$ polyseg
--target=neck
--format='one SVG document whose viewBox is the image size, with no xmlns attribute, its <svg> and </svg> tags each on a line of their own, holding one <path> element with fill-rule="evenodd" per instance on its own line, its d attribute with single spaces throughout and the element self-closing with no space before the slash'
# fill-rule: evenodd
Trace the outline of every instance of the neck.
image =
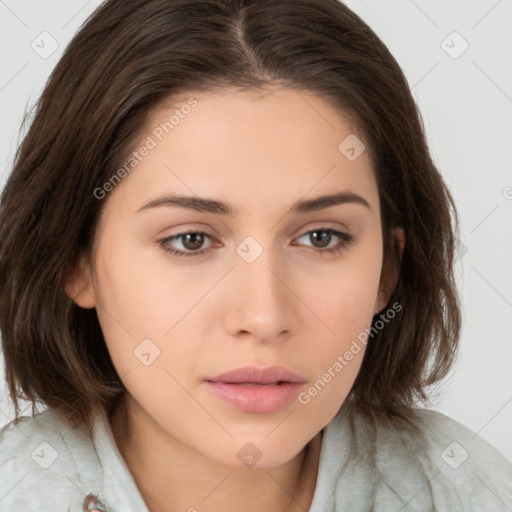
<svg viewBox="0 0 512 512">
<path fill-rule="evenodd" d="M 254 512 L 263 510 L 285 512 L 302 512 L 309 509 L 313 498 L 318 470 L 322 433 L 317 434 L 296 457 L 280 466 L 267 469 L 242 469 L 229 467 L 207 458 L 161 430 L 147 415 L 143 414 L 138 406 L 126 396 L 117 403 L 110 417 L 110 421 L 117 446 L 150 512 L 164 512 L 172 510 L 211 512 L 220 510 Z"/>
</svg>

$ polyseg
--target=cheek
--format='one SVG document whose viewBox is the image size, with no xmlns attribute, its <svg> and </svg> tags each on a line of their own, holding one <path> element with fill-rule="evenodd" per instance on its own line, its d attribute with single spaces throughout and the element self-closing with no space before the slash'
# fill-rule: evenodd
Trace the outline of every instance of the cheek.
<svg viewBox="0 0 512 512">
<path fill-rule="evenodd" d="M 149 244 L 144 248 L 127 238 L 119 237 L 107 239 L 97 263 L 97 284 L 96 289 L 98 301 L 103 305 L 105 321 L 108 325 L 115 320 L 129 331 L 134 338 L 147 337 L 162 337 L 184 312 L 189 301 L 187 297 L 192 294 L 193 282 L 181 275 L 180 268 L 171 273 L 169 265 L 165 265 L 165 256 L 159 254 L 159 249 Z"/>
<path fill-rule="evenodd" d="M 99 320 L 111 358 L 120 376 L 129 375 L 130 379 L 137 378 L 137 382 L 148 382 L 147 369 L 151 370 L 151 379 L 162 379 L 163 389 L 169 386 L 169 374 L 158 370 L 175 368 L 177 364 L 190 366 L 189 361 L 197 360 L 197 352 L 201 347 L 194 341 L 199 325 L 196 311 L 198 302 L 218 279 L 218 275 L 202 274 L 192 265 L 188 266 L 170 265 L 164 253 L 160 254 L 158 248 L 149 246 L 142 248 L 126 238 L 105 235 L 105 243 L 100 249 L 96 264 L 97 274 L 95 289 L 98 304 L 97 311 Z M 187 340 L 187 343 L 174 343 L 173 340 Z"/>
<path fill-rule="evenodd" d="M 371 282 L 365 289 L 360 282 L 353 288 L 347 285 L 336 294 L 332 294 L 327 298 L 322 298 L 321 310 L 323 314 L 322 319 L 330 332 L 323 336 L 315 346 L 314 356 L 317 361 L 316 373 L 319 377 L 327 372 L 336 373 L 337 379 L 329 379 L 328 374 L 321 378 L 327 382 L 333 382 L 333 388 L 337 388 L 337 392 L 344 390 L 346 386 L 350 387 L 358 372 L 365 352 L 369 329 L 372 321 L 376 290 Z"/>
<path fill-rule="evenodd" d="M 307 298 L 307 302 L 327 328 L 326 333 L 330 332 L 331 336 L 325 336 L 332 341 L 334 346 L 345 342 L 358 335 L 360 331 L 371 324 L 378 292 L 381 268 L 381 262 L 377 251 L 373 251 L 373 255 L 359 252 L 344 261 L 321 274 L 317 273 L 303 282 L 302 296 Z"/>
<path fill-rule="evenodd" d="M 311 354 L 311 363 L 315 368 L 315 378 L 299 397 L 299 402 L 312 410 L 319 411 L 327 418 L 332 417 L 343 403 L 353 384 L 361 366 L 369 336 L 378 290 L 381 266 L 379 258 L 374 255 L 379 252 L 373 252 L 374 256 L 360 254 L 344 266 L 340 265 L 330 277 L 323 276 L 320 282 L 324 286 L 319 289 L 319 280 L 308 280 L 302 292 L 304 297 L 308 297 L 308 304 L 321 321 L 311 318 L 310 327 L 315 323 L 317 328 L 310 331 L 319 335 L 311 338 L 318 340 L 307 349 Z"/>
<path fill-rule="evenodd" d="M 342 405 L 351 389 L 360 369 L 365 352 L 373 314 L 373 305 L 375 298 L 375 288 L 370 282 L 365 290 L 358 286 L 352 289 L 348 286 L 337 294 L 331 296 L 332 302 L 326 301 L 322 303 L 325 322 L 333 332 L 320 337 L 314 345 L 310 344 L 305 351 L 313 368 L 312 379 L 298 397 L 298 401 L 310 414 L 318 417 L 324 423 L 329 422 L 334 416 Z"/>
</svg>

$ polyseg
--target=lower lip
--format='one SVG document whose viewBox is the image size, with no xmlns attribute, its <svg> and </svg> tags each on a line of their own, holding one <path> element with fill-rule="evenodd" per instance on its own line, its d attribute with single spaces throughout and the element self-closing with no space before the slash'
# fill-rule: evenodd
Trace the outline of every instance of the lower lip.
<svg viewBox="0 0 512 512">
<path fill-rule="evenodd" d="M 270 413 L 275 412 L 283 408 L 295 399 L 303 385 L 300 383 L 284 383 L 276 385 L 247 385 L 218 382 L 205 381 L 205 383 L 210 390 L 220 398 L 240 410 L 245 412 L 262 413 Z"/>
</svg>

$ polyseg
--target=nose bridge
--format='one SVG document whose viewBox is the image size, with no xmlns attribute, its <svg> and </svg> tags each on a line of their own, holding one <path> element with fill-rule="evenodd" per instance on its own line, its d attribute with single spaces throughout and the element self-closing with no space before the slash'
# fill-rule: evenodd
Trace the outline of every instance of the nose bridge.
<svg viewBox="0 0 512 512">
<path fill-rule="evenodd" d="M 247 293 L 247 297 L 259 303 L 259 308 L 267 304 L 270 308 L 279 296 L 283 294 L 283 284 L 276 276 L 281 272 L 277 254 L 275 250 L 269 242 L 265 247 L 252 237 L 247 237 L 237 248 L 237 254 L 240 256 L 236 266 L 236 272 L 240 280 L 243 284 L 243 293 Z"/>
<path fill-rule="evenodd" d="M 248 237 L 235 248 L 237 253 L 234 274 L 236 281 L 235 294 L 232 298 L 231 309 L 229 313 L 229 327 L 233 334 L 242 331 L 247 331 L 259 338 L 271 338 L 283 332 L 293 329 L 293 295 L 285 284 L 286 278 L 283 264 L 272 245 L 264 246 L 252 237 Z"/>
</svg>

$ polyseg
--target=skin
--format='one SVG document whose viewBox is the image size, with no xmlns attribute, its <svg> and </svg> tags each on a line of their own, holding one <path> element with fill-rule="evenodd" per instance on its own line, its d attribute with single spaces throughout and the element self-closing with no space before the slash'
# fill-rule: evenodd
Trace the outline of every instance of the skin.
<svg viewBox="0 0 512 512">
<path fill-rule="evenodd" d="M 67 293 L 83 308 L 96 308 L 112 361 L 129 393 L 110 419 L 116 443 L 150 511 L 284 511 L 307 510 L 312 502 L 317 477 L 322 429 L 334 418 L 358 374 L 365 346 L 323 390 L 306 404 L 295 401 L 275 413 L 260 414 L 239 411 L 210 393 L 202 380 L 241 366 L 283 365 L 306 379 L 306 390 L 348 349 L 359 333 L 370 327 L 373 315 L 385 309 L 389 284 L 395 276 L 382 266 L 383 249 L 378 189 L 367 150 L 350 162 L 337 147 L 354 130 L 347 119 L 322 99 L 308 92 L 268 87 L 265 91 L 238 92 L 225 90 L 194 95 L 199 104 L 106 196 L 90 260 L 84 257 L 66 286 Z M 137 210 L 153 199 L 173 194 L 207 197 L 230 203 L 239 213 L 233 217 L 166 206 Z M 348 190 L 365 198 L 370 208 L 352 202 L 309 213 L 286 213 L 295 201 Z M 204 254 L 187 258 L 170 255 L 157 241 L 189 230 L 205 231 Z M 353 235 L 356 240 L 334 255 L 320 255 L 321 241 L 306 234 L 315 228 L 331 228 Z M 142 144 L 158 124 L 168 120 L 174 109 L 186 102 L 191 95 L 170 99 L 153 112 L 140 140 Z M 250 235 L 264 250 L 254 262 L 248 264 L 235 250 Z M 160 351 L 159 357 L 147 367 L 133 353 L 147 337 Z M 250 469 L 236 455 L 250 441 L 261 453 L 261 459 Z M 306 444 L 311 445 L 304 482 L 297 484 Z M 179 237 L 166 244 L 172 248 L 192 252 L 191 244 Z M 333 233 L 329 247 L 339 245 L 340 239 Z M 395 233 L 403 243 L 403 232 L 398 228 Z"/>
</svg>

